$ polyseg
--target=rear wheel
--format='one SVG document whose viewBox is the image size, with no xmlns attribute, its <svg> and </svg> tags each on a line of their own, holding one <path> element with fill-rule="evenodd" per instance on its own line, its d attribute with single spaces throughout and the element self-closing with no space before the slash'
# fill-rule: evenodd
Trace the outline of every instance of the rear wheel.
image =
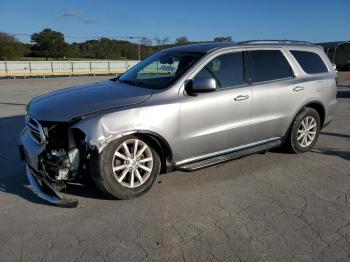
<svg viewBox="0 0 350 262">
<path fill-rule="evenodd" d="M 95 158 L 92 164 L 92 175 L 94 180 L 103 193 L 110 197 L 118 199 L 130 199 L 138 196 L 148 191 L 155 182 L 160 172 L 160 159 L 151 142 L 147 140 L 139 138 L 135 136 L 127 136 L 112 142 L 106 146 L 102 153 Z"/>
<path fill-rule="evenodd" d="M 309 151 L 313 147 L 317 140 L 319 135 L 321 124 L 320 118 L 318 113 L 315 109 L 306 107 L 296 118 L 293 123 L 290 131 L 286 141 L 286 147 L 290 152 L 295 153 L 301 153 Z"/>
</svg>

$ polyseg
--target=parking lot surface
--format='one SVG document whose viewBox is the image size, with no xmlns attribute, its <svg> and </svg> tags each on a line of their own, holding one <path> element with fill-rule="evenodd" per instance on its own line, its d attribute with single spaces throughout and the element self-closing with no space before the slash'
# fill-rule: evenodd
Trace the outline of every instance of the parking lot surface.
<svg viewBox="0 0 350 262">
<path fill-rule="evenodd" d="M 265 154 L 257 154 L 191 173 L 176 172 L 161 176 L 150 192 L 134 200 L 122 201 L 107 200 L 91 184 L 71 186 L 69 193 L 80 201 L 77 209 L 64 209 L 50 206 L 36 197 L 27 187 L 24 164 L 19 160 L 16 140 L 24 124 L 25 105 L 33 96 L 67 86 L 104 79 L 109 77 L 76 77 L 44 79 L 0 80 L 0 261 L 239 261 L 350 261 L 350 87 L 339 87 L 337 111 L 332 123 L 323 130 L 315 147 L 311 152 L 295 155 L 278 152 L 269 152 Z"/>
</svg>

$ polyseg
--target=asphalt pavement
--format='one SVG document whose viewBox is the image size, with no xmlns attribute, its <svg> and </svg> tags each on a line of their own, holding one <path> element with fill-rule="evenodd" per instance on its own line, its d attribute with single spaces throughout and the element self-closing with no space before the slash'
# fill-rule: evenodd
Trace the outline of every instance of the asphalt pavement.
<svg viewBox="0 0 350 262">
<path fill-rule="evenodd" d="M 0 261 L 193 261 L 333 261 L 350 261 L 350 87 L 339 87 L 337 111 L 332 123 L 323 130 L 312 152 L 297 155 L 275 152 L 253 155 L 212 167 L 189 173 L 176 172 L 160 176 L 157 184 L 145 195 L 136 199 L 125 201 L 107 200 L 92 184 L 71 186 L 68 193 L 79 200 L 79 208 L 67 209 L 50 206 L 36 197 L 27 187 L 24 164 L 19 160 L 16 140 L 24 124 L 25 105 L 33 96 L 67 86 L 105 79 L 109 77 L 74 77 L 68 78 L 0 80 Z"/>
</svg>

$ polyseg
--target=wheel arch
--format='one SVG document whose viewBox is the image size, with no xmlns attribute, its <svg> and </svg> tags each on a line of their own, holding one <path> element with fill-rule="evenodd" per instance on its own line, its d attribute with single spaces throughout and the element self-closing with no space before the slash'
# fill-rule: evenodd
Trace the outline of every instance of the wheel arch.
<svg viewBox="0 0 350 262">
<path fill-rule="evenodd" d="M 159 150 L 161 162 L 161 174 L 166 173 L 168 173 L 174 165 L 173 159 L 173 155 L 172 150 L 169 144 L 165 138 L 158 134 L 154 132 L 148 131 L 138 131 L 132 134 L 142 137 L 146 137 L 144 138 L 151 140 L 153 143 L 157 148 Z"/>
<path fill-rule="evenodd" d="M 321 123 L 321 127 L 322 129 L 325 119 L 326 113 L 324 105 L 323 106 L 322 102 L 315 100 L 311 100 L 313 101 L 309 101 L 302 105 L 297 111 L 293 117 L 291 122 L 286 133 L 285 138 L 289 136 L 288 135 L 295 120 L 297 116 L 301 113 L 304 108 L 308 107 L 312 108 L 316 110 L 320 117 Z"/>
<path fill-rule="evenodd" d="M 133 130 L 135 131 L 131 131 L 119 134 L 108 140 L 107 144 L 118 139 L 127 135 L 133 135 L 149 140 L 159 153 L 159 154 L 161 161 L 161 174 L 166 173 L 172 171 L 174 166 L 172 149 L 171 148 L 169 144 L 165 138 L 159 134 L 155 132 L 146 130 Z"/>
<path fill-rule="evenodd" d="M 324 105 L 321 102 L 317 101 L 312 101 L 314 102 L 307 103 L 302 109 L 306 107 L 313 108 L 315 110 L 316 110 L 320 117 L 321 123 L 321 128 L 322 128 L 324 124 L 325 118 L 326 113 Z"/>
</svg>

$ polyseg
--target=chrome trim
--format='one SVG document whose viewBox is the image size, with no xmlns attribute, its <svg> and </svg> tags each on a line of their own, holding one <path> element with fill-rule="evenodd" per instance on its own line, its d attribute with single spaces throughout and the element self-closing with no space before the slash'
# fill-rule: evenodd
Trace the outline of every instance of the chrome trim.
<svg viewBox="0 0 350 262">
<path fill-rule="evenodd" d="M 33 129 L 39 133 L 39 130 L 37 126 L 35 126 L 28 121 L 26 124 L 32 129 Z"/>
<path fill-rule="evenodd" d="M 256 44 L 289 44 L 306 45 L 315 45 L 310 42 L 304 41 L 293 40 L 289 40 L 285 39 L 287 40 L 254 40 L 242 41 L 237 44 L 241 45 Z"/>
<path fill-rule="evenodd" d="M 175 164 L 176 167 L 179 166 L 193 162 L 199 161 L 205 159 L 211 158 L 217 156 L 226 154 L 241 150 L 252 147 L 260 145 L 282 139 L 279 137 L 275 137 L 271 138 L 255 142 L 240 146 L 223 150 L 198 156 L 182 160 L 176 163 Z"/>
<path fill-rule="evenodd" d="M 26 115 L 25 119 L 26 121 L 26 125 L 29 131 L 29 134 L 33 140 L 37 143 L 42 144 L 46 143 L 46 137 L 42 126 L 39 121 L 38 121 L 29 115 Z M 37 133 L 40 137 L 40 141 L 37 140 L 31 133 L 32 132 L 33 132 Z M 36 125 L 35 127 L 30 121 L 33 121 Z"/>
</svg>

